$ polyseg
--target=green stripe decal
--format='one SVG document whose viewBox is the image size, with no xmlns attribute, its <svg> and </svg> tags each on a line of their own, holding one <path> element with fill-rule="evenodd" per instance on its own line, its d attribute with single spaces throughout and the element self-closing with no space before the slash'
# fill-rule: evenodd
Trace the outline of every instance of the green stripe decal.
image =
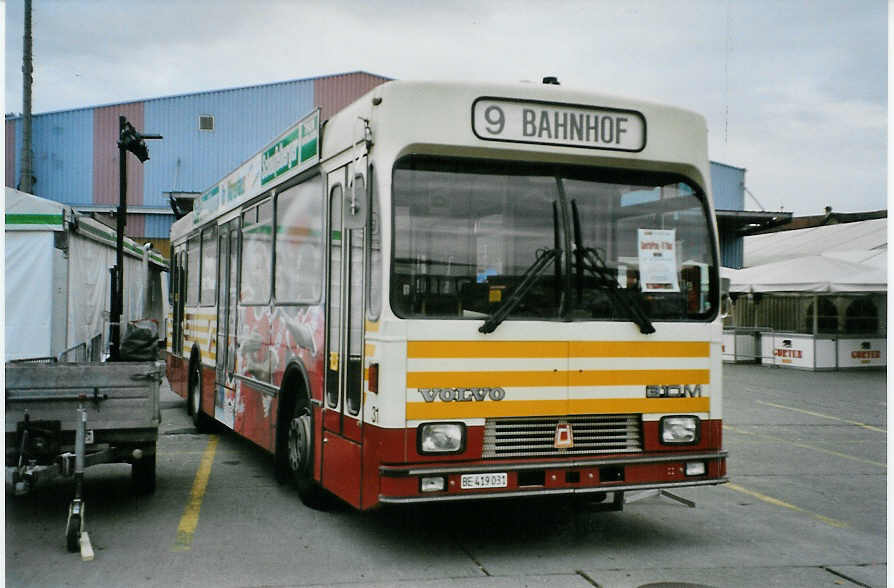
<svg viewBox="0 0 894 588">
<path fill-rule="evenodd" d="M 309 160 L 314 157 L 317 153 L 317 140 L 315 136 L 314 138 L 309 141 L 301 146 L 301 150 L 300 157 L 302 162 Z"/>
<path fill-rule="evenodd" d="M 7 225 L 17 224 L 18 225 L 63 225 L 63 215 L 43 214 L 5 214 L 5 221 Z"/>
</svg>

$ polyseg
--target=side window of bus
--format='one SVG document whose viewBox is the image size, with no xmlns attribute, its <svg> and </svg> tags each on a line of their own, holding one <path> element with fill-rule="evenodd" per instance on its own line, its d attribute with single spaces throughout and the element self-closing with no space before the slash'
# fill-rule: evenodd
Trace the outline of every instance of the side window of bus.
<svg viewBox="0 0 894 588">
<path fill-rule="evenodd" d="M 271 286 L 272 252 L 272 201 L 268 200 L 250 209 L 243 214 L 242 235 L 240 302 L 244 304 L 263 304 L 269 302 Z"/>
<path fill-rule="evenodd" d="M 189 240 L 187 246 L 187 289 L 186 304 L 191 306 L 199 303 L 199 286 L 200 266 L 201 252 L 200 247 L 201 243 L 200 238 L 197 234 Z"/>
<path fill-rule="evenodd" d="M 213 305 L 215 301 L 216 289 L 217 259 L 217 250 L 216 227 L 212 226 L 202 231 L 201 277 L 200 304 L 204 306 Z"/>
<path fill-rule="evenodd" d="M 277 302 L 313 303 L 319 300 L 322 289 L 321 261 L 323 256 L 323 218 L 322 177 L 316 176 L 310 180 L 290 188 L 279 195 L 276 202 L 276 223 L 275 296 Z"/>
<path fill-rule="evenodd" d="M 367 318 L 374 321 L 379 318 L 382 300 L 382 248 L 380 218 L 378 195 L 372 167 L 369 171 L 369 180 L 372 190 L 368 221 L 369 235 L 368 241 L 370 249 L 367 256 L 368 266 L 367 293 L 368 297 Z"/>
</svg>

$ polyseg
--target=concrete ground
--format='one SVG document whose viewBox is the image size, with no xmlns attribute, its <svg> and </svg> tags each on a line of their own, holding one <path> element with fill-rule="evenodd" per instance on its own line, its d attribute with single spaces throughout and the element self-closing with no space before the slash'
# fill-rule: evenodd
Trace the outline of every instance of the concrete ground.
<svg viewBox="0 0 894 588">
<path fill-rule="evenodd" d="M 5 577 L 7 586 L 380 586 L 467 587 L 554 586 L 558 587 L 723 586 L 886 586 L 887 416 L 885 372 L 814 373 L 746 365 L 725 366 L 724 427 L 730 485 L 680 490 L 676 493 L 697 503 L 693 509 L 659 495 L 634 502 L 615 514 L 579 510 L 562 500 L 507 501 L 386 509 L 364 514 L 343 507 L 325 513 L 304 508 L 294 491 L 272 480 L 272 457 L 231 433 L 196 434 L 186 414 L 184 401 L 168 390 L 163 390 L 157 489 L 153 496 L 131 496 L 129 465 L 98 466 L 87 471 L 87 523 L 96 557 L 88 562 L 65 550 L 64 527 L 71 486 L 61 481 L 26 497 L 5 499 Z"/>
</svg>

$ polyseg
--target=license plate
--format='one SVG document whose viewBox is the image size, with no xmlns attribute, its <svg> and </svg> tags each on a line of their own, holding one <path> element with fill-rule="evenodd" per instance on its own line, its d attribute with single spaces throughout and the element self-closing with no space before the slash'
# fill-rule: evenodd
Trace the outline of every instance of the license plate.
<svg viewBox="0 0 894 588">
<path fill-rule="evenodd" d="M 483 474 L 469 474 L 461 476 L 461 489 L 500 488 L 508 487 L 507 473 L 485 473 Z"/>
</svg>

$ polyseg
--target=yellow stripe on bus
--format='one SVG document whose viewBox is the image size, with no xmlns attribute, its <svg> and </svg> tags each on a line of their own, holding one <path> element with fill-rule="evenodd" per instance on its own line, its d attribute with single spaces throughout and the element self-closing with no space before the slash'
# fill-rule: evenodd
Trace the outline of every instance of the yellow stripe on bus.
<svg viewBox="0 0 894 588">
<path fill-rule="evenodd" d="M 192 320 L 212 320 L 216 319 L 216 314 L 194 313 L 185 313 L 185 318 L 187 321 Z"/>
<path fill-rule="evenodd" d="M 664 357 L 710 357 L 710 344 L 706 342 L 667 342 L 651 341 L 647 342 L 625 341 L 571 341 L 570 346 L 570 357 L 630 357 L 634 358 L 645 357 L 651 358 Z"/>
<path fill-rule="evenodd" d="M 710 357 L 710 344 L 706 342 L 654 341 L 643 342 L 637 341 L 573 341 L 569 342 L 557 341 L 407 341 L 407 358 L 550 358 L 573 357 L 641 357 L 645 358 L 666 357 Z"/>
<path fill-rule="evenodd" d="M 407 341 L 407 358 L 531 358 L 568 357 L 568 343 L 551 341 Z"/>
<path fill-rule="evenodd" d="M 473 402 L 407 402 L 406 407 L 406 420 L 417 420 L 527 416 L 586 414 L 611 414 L 634 413 L 652 414 L 663 413 L 706 413 L 710 411 L 710 398 L 705 397 L 697 398 L 669 398 L 655 399 L 633 398 L 604 399 L 495 401 Z"/>
<path fill-rule="evenodd" d="M 710 384 L 710 370 L 691 369 L 687 370 L 635 370 L 507 371 L 469 372 L 408 372 L 406 382 L 407 388 L 493 387 L 548 387 L 571 386 L 608 386 L 694 384 Z"/>
</svg>

